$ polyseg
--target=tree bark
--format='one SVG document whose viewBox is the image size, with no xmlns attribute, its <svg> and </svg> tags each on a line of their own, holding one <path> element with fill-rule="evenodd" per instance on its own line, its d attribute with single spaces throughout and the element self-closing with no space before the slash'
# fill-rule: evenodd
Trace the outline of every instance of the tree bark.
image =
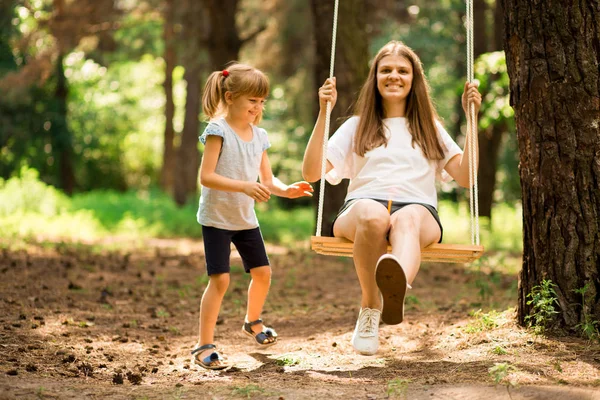
<svg viewBox="0 0 600 400">
<path fill-rule="evenodd" d="M 523 325 L 532 308 L 527 302 L 531 289 L 545 278 L 555 283 L 560 309 L 556 322 L 564 328 L 573 329 L 587 316 L 600 321 L 600 127 L 600 80 L 599 76 L 600 44 L 600 8 L 597 1 L 573 0 L 566 3 L 562 0 L 550 0 L 543 2 L 520 0 L 502 0 L 505 11 L 505 45 L 510 84 L 511 104 L 515 111 L 515 120 L 520 153 L 520 171 L 523 207 L 523 266 L 520 276 L 518 310 L 518 320 Z M 586 308 L 582 307 L 583 298 L 573 290 L 582 288 L 590 283 L 585 300 Z"/>
<path fill-rule="evenodd" d="M 161 172 L 160 182 L 161 188 L 167 192 L 173 190 L 173 178 L 175 161 L 174 142 L 175 133 L 173 123 L 175 108 L 173 96 L 173 72 L 176 65 L 176 59 L 174 38 L 174 0 L 165 0 L 164 25 L 164 30 L 163 34 L 165 50 L 164 56 L 165 64 L 165 78 L 163 85 L 165 96 L 165 126 L 164 139 L 163 160 Z"/>
<path fill-rule="evenodd" d="M 367 10 L 366 3 L 361 0 L 347 0 L 340 3 L 335 72 L 337 82 L 338 100 L 331 116 L 331 132 L 335 132 L 344 120 L 341 118 L 352 114 L 351 108 L 368 73 L 368 41 L 364 32 L 367 20 Z M 331 52 L 332 25 L 333 15 L 333 2 L 325 2 L 318 0 L 311 0 L 315 31 L 316 53 L 315 78 L 315 105 L 317 101 L 317 90 L 329 76 L 329 68 Z M 322 227 L 322 234 L 326 236 L 330 235 L 333 220 L 342 204 L 347 192 L 348 181 L 343 181 L 340 185 L 332 186 L 326 183 Z M 315 191 L 314 204 L 318 206 L 320 185 L 320 181 L 316 186 Z"/>
<path fill-rule="evenodd" d="M 73 163 L 73 153 L 71 132 L 68 127 L 67 118 L 68 87 L 63 65 L 65 52 L 61 42 L 61 38 L 57 37 L 57 43 L 58 53 L 56 61 L 56 69 L 55 110 L 51 127 L 51 132 L 53 140 L 53 149 L 58 161 L 60 185 L 64 192 L 69 195 L 72 195 L 75 187 L 75 177 Z M 65 4 L 64 0 L 54 0 L 53 3 L 55 13 L 54 18 L 58 20 L 63 18 L 65 10 Z"/>
<path fill-rule="evenodd" d="M 229 62 L 233 61 L 237 61 L 243 42 L 240 38 L 238 29 L 236 27 L 236 17 L 239 0 L 203 0 L 204 4 L 209 16 L 211 33 L 208 39 L 208 48 L 211 64 L 214 70 L 224 69 Z"/>
<path fill-rule="evenodd" d="M 174 180 L 174 198 L 177 204 L 181 206 L 187 202 L 189 196 L 197 191 L 198 183 L 199 161 L 198 140 L 200 125 L 199 117 L 201 98 L 201 86 L 200 79 L 203 68 L 203 62 L 201 56 L 201 42 L 205 39 L 202 22 L 205 21 L 205 11 L 202 4 L 194 0 L 186 0 L 183 21 L 184 39 L 187 45 L 185 54 L 182 54 L 182 63 L 185 69 L 184 78 L 187 84 L 184 124 L 179 147 L 177 151 L 177 156 Z"/>
<path fill-rule="evenodd" d="M 75 187 L 75 180 L 73 164 L 73 154 L 71 133 L 68 128 L 67 119 L 67 105 L 68 89 L 65 75 L 64 74 L 63 61 L 64 57 L 61 52 L 57 57 L 56 64 L 57 82 L 55 92 L 55 96 L 56 106 L 51 129 L 54 143 L 53 148 L 58 160 L 60 183 L 61 187 L 66 194 L 72 195 Z"/>
</svg>

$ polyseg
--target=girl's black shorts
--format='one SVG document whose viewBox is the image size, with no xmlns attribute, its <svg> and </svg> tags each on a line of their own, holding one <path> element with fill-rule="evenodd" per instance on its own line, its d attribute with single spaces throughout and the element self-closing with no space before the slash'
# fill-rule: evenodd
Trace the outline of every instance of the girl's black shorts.
<svg viewBox="0 0 600 400">
<path fill-rule="evenodd" d="M 231 243 L 233 242 L 242 259 L 245 271 L 249 273 L 252 268 L 270 265 L 266 251 L 261 231 L 259 227 L 253 229 L 237 231 L 232 231 L 202 225 L 202 230 L 207 268 L 208 275 L 226 273 L 230 273 L 230 265 Z"/>
</svg>

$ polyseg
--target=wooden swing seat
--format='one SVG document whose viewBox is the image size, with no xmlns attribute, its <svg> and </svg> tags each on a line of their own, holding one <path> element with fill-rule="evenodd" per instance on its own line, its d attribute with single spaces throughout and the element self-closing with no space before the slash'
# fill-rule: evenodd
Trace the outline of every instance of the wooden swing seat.
<svg viewBox="0 0 600 400">
<path fill-rule="evenodd" d="M 422 262 L 429 262 L 460 263 L 469 263 L 480 258 L 484 251 L 484 247 L 480 245 L 439 244 L 433 244 L 422 250 Z M 318 236 L 311 236 L 311 249 L 321 255 L 328 255 L 353 257 L 353 242 L 342 238 Z M 388 254 L 391 250 L 391 246 L 388 245 Z"/>
</svg>

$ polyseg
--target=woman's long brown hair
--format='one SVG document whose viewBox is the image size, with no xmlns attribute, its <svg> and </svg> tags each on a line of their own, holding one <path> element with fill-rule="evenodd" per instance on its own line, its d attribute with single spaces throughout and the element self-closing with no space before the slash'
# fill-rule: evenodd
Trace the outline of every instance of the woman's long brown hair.
<svg viewBox="0 0 600 400">
<path fill-rule="evenodd" d="M 387 145 L 388 140 L 386 136 L 383 121 L 385 117 L 382 97 L 377 87 L 377 72 L 380 60 L 389 55 L 397 55 L 405 58 L 411 63 L 413 70 L 412 88 L 407 98 L 405 115 L 408 123 L 408 129 L 412 136 L 412 144 L 418 144 L 422 150 L 425 157 L 430 160 L 440 160 L 444 158 L 444 152 L 439 140 L 435 122 L 439 118 L 430 98 L 430 87 L 424 74 L 421 62 L 415 52 L 400 41 L 390 41 L 378 52 L 373 61 L 366 81 L 362 88 L 355 107 L 355 114 L 360 117 L 355 143 L 354 150 L 358 155 L 363 156 L 367 152 L 382 145 Z"/>
</svg>

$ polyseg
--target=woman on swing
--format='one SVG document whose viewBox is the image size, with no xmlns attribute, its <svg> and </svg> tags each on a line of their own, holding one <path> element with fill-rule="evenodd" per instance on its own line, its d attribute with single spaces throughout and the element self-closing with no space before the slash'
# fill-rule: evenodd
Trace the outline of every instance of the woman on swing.
<svg viewBox="0 0 600 400">
<path fill-rule="evenodd" d="M 379 345 L 378 333 L 380 318 L 387 324 L 399 324 L 403 319 L 405 293 L 418 273 L 421 260 L 421 249 L 442 241 L 442 227 L 437 211 L 436 177 L 447 180 L 455 179 L 460 186 L 469 187 L 469 156 L 471 143 L 467 139 L 464 153 L 441 125 L 429 94 L 429 87 L 420 60 L 411 48 L 398 41 L 391 41 L 381 48 L 373 60 L 368 76 L 357 100 L 354 116 L 350 118 L 337 130 L 328 143 L 326 177 L 331 184 L 337 184 L 344 178 L 350 179 L 347 196 L 333 224 L 333 236 L 353 240 L 353 257 L 362 292 L 361 307 L 352 339 L 353 346 L 357 352 L 366 355 L 375 354 Z M 302 168 L 305 181 L 314 182 L 321 178 L 321 162 L 327 102 L 334 106 L 337 98 L 336 83 L 334 78 L 327 80 L 319 90 L 320 112 L 305 152 Z M 475 116 L 480 111 L 481 97 L 476 84 L 466 83 L 461 101 L 465 112 L 469 103 L 474 104 Z M 387 254 L 388 239 L 393 253 Z"/>
</svg>

